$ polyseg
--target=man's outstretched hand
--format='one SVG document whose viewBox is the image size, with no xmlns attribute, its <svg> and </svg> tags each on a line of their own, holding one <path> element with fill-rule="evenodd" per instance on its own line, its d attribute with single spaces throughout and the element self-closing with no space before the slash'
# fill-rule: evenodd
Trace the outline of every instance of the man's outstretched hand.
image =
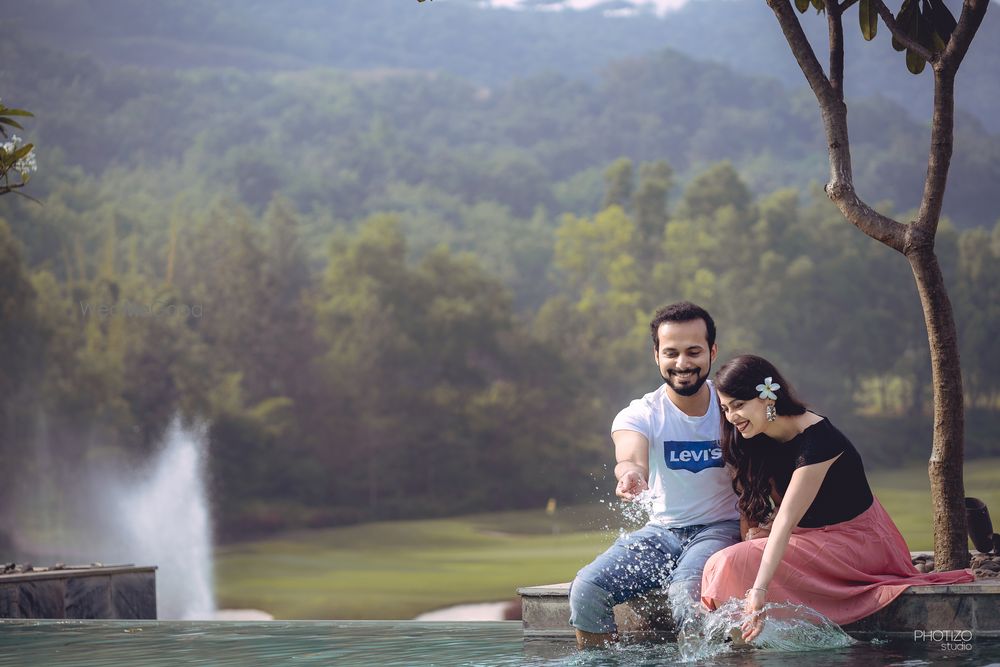
<svg viewBox="0 0 1000 667">
<path fill-rule="evenodd" d="M 648 485 L 644 477 L 640 472 L 633 470 L 628 470 L 619 480 L 616 489 L 616 495 L 626 501 L 633 501 L 639 494 L 648 489 Z"/>
</svg>

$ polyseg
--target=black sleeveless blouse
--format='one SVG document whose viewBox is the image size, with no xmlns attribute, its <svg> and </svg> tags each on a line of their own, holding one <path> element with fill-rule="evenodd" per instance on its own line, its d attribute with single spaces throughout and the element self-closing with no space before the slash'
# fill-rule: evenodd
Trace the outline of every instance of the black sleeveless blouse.
<svg viewBox="0 0 1000 667">
<path fill-rule="evenodd" d="M 762 435 L 757 438 L 765 451 L 767 468 L 774 480 L 776 489 L 781 496 L 785 494 L 793 473 L 797 468 L 826 461 L 840 455 L 828 470 L 816 497 L 798 524 L 799 528 L 814 528 L 840 523 L 857 517 L 872 505 L 873 498 L 860 455 L 850 441 L 825 418 L 809 427 L 789 441 L 782 443 Z"/>
</svg>

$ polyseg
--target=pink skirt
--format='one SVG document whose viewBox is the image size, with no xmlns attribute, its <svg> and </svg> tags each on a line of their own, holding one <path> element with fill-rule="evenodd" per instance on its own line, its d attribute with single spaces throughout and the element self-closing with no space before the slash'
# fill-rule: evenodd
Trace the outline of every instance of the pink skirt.
<svg viewBox="0 0 1000 667">
<path fill-rule="evenodd" d="M 826 527 L 794 529 L 781 562 L 767 592 L 767 602 L 791 602 L 805 605 L 820 612 L 838 624 L 847 624 L 868 616 L 889 604 L 909 586 L 964 583 L 974 581 L 972 571 L 967 569 L 942 572 L 920 573 L 912 564 L 909 549 L 894 523 L 876 498 L 871 507 L 854 519 Z M 714 554 L 704 568 L 702 583 L 702 601 L 711 611 L 733 598 L 743 598 L 755 580 L 767 539 L 757 538 L 728 547 Z"/>
</svg>

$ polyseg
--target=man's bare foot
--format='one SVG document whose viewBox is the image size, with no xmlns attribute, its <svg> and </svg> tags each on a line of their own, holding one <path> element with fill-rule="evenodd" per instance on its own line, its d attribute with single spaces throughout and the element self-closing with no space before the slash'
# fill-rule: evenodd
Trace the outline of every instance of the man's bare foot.
<svg viewBox="0 0 1000 667">
<path fill-rule="evenodd" d="M 613 633 L 592 633 L 576 629 L 576 635 L 577 645 L 579 649 L 606 648 L 613 642 L 617 641 L 617 635 Z"/>
</svg>

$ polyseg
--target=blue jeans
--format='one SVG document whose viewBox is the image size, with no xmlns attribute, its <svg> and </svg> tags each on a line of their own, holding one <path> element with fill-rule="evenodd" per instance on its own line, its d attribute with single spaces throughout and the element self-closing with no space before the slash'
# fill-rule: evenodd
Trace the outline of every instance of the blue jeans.
<svg viewBox="0 0 1000 667">
<path fill-rule="evenodd" d="M 700 588 L 703 568 L 711 555 L 724 548 L 740 542 L 739 520 L 730 520 L 711 524 L 669 528 L 651 524 L 622 537 L 590 564 L 579 571 L 570 588 L 571 626 L 590 633 L 611 633 L 617 631 L 612 607 L 656 589 L 666 588 L 674 620 L 678 627 L 700 606 Z"/>
</svg>

